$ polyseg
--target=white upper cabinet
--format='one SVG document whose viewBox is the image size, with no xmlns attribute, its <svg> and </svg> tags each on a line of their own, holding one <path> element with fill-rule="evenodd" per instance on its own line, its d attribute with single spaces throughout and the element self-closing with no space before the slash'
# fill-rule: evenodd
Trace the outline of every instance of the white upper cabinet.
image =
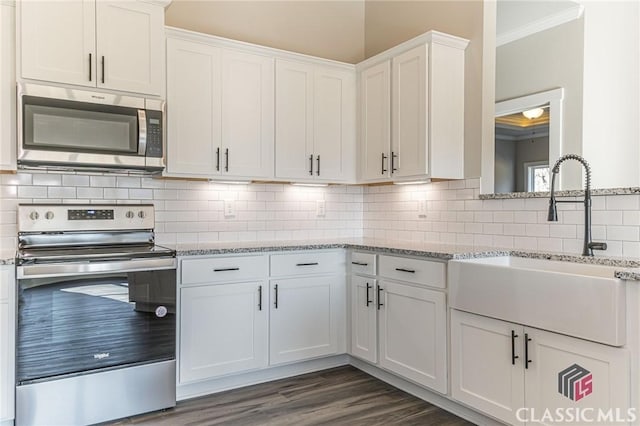
<svg viewBox="0 0 640 426">
<path fill-rule="evenodd" d="M 456 37 L 431 31 L 369 59 L 359 65 L 361 122 L 360 127 L 360 182 L 380 182 L 390 180 L 411 180 L 429 178 L 464 179 L 464 51 L 469 41 Z"/>
<path fill-rule="evenodd" d="M 221 169 L 219 161 L 221 134 L 220 118 L 221 114 L 221 49 L 205 44 L 176 39 L 167 38 L 167 174 L 209 175 Z"/>
<path fill-rule="evenodd" d="M 355 176 L 355 74 L 347 69 L 302 62 L 277 59 L 276 64 L 276 178 L 304 181 L 343 182 L 353 181 Z"/>
<path fill-rule="evenodd" d="M 18 12 L 20 52 L 20 74 L 22 78 L 156 95 L 162 95 L 164 50 L 163 46 L 164 10 L 161 6 L 145 2 L 131 1 L 124 2 L 120 1 L 73 0 L 62 2 L 36 1 L 18 1 Z"/>
<path fill-rule="evenodd" d="M 222 47 L 216 44 L 214 39 L 202 38 L 198 40 L 171 36 L 167 37 L 167 175 L 173 176 L 248 179 L 269 179 L 273 177 L 274 125 L 274 100 L 273 57 Z"/>
<path fill-rule="evenodd" d="M 390 91 L 390 76 L 391 70 L 390 61 L 386 61 L 370 67 L 360 73 L 361 107 L 360 134 L 361 143 L 360 158 L 360 179 L 365 181 L 382 179 L 389 176 L 390 118 L 390 102 L 391 98 Z"/>
<path fill-rule="evenodd" d="M 15 69 L 15 7 L 0 2 L 0 170 L 16 170 L 16 92 Z"/>
<path fill-rule="evenodd" d="M 222 143 L 224 150 L 224 172 L 236 176 L 250 176 L 258 178 L 270 178 L 273 174 L 274 128 L 273 107 L 274 92 L 273 69 L 273 59 L 269 57 L 224 49 L 222 62 Z"/>
</svg>

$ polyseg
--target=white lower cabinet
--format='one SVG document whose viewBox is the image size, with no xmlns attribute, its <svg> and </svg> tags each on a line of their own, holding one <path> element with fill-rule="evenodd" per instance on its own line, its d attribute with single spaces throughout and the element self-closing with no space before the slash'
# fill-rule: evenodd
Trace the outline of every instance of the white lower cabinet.
<svg viewBox="0 0 640 426">
<path fill-rule="evenodd" d="M 180 340 L 180 382 L 190 382 L 268 366 L 269 323 L 268 318 L 268 306 L 269 292 L 265 282 L 254 282 L 231 284 L 205 285 L 196 287 L 186 287 L 181 289 Z"/>
<path fill-rule="evenodd" d="M 14 371 L 15 359 L 15 338 L 14 305 L 15 269 L 14 265 L 2 265 L 0 268 L 0 423 L 14 419 L 14 403 L 15 381 Z"/>
<path fill-rule="evenodd" d="M 413 381 L 442 393 L 447 393 L 447 365 L 446 310 L 445 293 L 391 281 L 381 281 L 378 297 L 380 306 L 379 315 L 380 366 Z"/>
<path fill-rule="evenodd" d="M 377 300 L 376 293 L 376 279 L 354 275 L 351 278 L 351 354 L 375 364 L 378 360 L 377 348 L 378 344 L 377 333 L 377 317 L 376 304 Z"/>
<path fill-rule="evenodd" d="M 335 276 L 279 279 L 271 281 L 270 338 L 270 364 L 280 364 L 335 354 L 338 353 L 339 327 L 344 326 L 340 320 L 340 283 L 341 279 Z"/>
<path fill-rule="evenodd" d="M 451 366 L 452 398 L 483 413 L 512 425 L 535 424 L 557 424 L 558 413 L 567 416 L 581 412 L 584 417 L 575 424 L 587 422 L 600 412 L 605 414 L 604 420 L 593 424 L 614 424 L 619 412 L 625 417 L 630 403 L 629 350 L 574 338 L 473 314 L 451 310 Z"/>
</svg>

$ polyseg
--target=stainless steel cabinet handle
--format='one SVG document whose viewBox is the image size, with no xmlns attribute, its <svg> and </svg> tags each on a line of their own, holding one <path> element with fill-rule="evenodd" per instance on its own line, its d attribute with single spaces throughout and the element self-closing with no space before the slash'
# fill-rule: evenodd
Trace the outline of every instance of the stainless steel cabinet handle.
<svg viewBox="0 0 640 426">
<path fill-rule="evenodd" d="M 520 357 L 515 354 L 515 339 L 519 337 L 515 332 L 514 330 L 511 330 L 511 342 L 512 346 L 511 351 L 512 365 L 515 365 L 515 360 L 519 358 Z"/>
<path fill-rule="evenodd" d="M 235 271 L 239 271 L 240 268 L 238 267 L 232 267 L 230 268 L 220 268 L 212 270 L 215 272 Z"/>
<path fill-rule="evenodd" d="M 228 172 L 229 170 L 229 150 L 230 149 L 226 148 L 225 153 L 225 172 Z"/>
<path fill-rule="evenodd" d="M 366 266 L 369 264 L 367 263 L 354 261 L 350 262 L 354 265 L 362 266 Z"/>
<path fill-rule="evenodd" d="M 372 288 L 372 286 L 368 283 L 366 283 L 366 307 L 367 307 L 374 301 L 370 300 L 369 292 Z"/>
<path fill-rule="evenodd" d="M 417 271 L 413 270 L 412 270 L 404 268 L 395 268 L 396 271 L 398 271 L 410 273 L 414 273 Z"/>
<path fill-rule="evenodd" d="M 103 85 L 105 82 L 105 57 L 103 56 L 102 55 L 101 60 L 102 75 L 101 77 Z"/>
<path fill-rule="evenodd" d="M 379 311 L 381 307 L 385 305 L 382 303 L 381 302 L 382 298 L 381 297 L 381 292 L 385 290 L 378 285 L 377 286 L 377 308 Z"/>
<path fill-rule="evenodd" d="M 383 153 L 381 155 L 381 174 L 384 175 L 384 173 L 388 170 L 386 169 L 385 168 L 385 161 L 388 157 Z"/>
<path fill-rule="evenodd" d="M 319 264 L 318 262 L 313 262 L 311 263 L 299 263 L 295 265 L 299 267 L 302 266 L 315 266 Z"/>
<path fill-rule="evenodd" d="M 278 284 L 275 284 L 274 289 L 275 294 L 274 301 L 274 305 L 275 309 L 278 309 Z"/>
<path fill-rule="evenodd" d="M 262 309 L 262 288 L 261 284 L 258 288 L 258 310 L 261 311 Z"/>
<path fill-rule="evenodd" d="M 532 360 L 529 359 L 529 342 L 533 339 L 529 338 L 528 332 L 524 334 L 525 348 L 525 355 L 524 353 L 525 359 L 525 369 L 529 369 L 528 368 L 529 363 L 532 363 Z"/>
<path fill-rule="evenodd" d="M 313 175 L 313 155 L 310 155 L 309 159 L 310 161 L 310 168 L 309 173 L 312 177 Z"/>
<path fill-rule="evenodd" d="M 92 53 L 89 53 L 89 81 L 92 81 Z"/>
<path fill-rule="evenodd" d="M 216 171 L 220 171 L 220 149 L 219 146 L 216 150 Z"/>
<path fill-rule="evenodd" d="M 320 176 L 320 157 L 318 154 L 317 159 L 317 170 L 316 172 L 317 176 Z"/>
</svg>

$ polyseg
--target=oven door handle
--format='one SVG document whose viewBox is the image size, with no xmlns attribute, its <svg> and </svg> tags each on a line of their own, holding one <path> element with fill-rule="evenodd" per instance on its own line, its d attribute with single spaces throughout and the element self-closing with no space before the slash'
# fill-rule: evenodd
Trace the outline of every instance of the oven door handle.
<svg viewBox="0 0 640 426">
<path fill-rule="evenodd" d="M 54 263 L 44 264 L 22 265 L 16 267 L 17 279 L 54 277 L 89 274 L 98 274 L 116 272 L 134 272 L 176 269 L 177 261 L 174 257 L 167 257 L 165 258 L 152 258 L 111 261 L 94 261 Z"/>
<path fill-rule="evenodd" d="M 142 109 L 138 109 L 138 132 L 139 130 L 138 139 L 138 155 L 143 157 L 146 153 L 147 137 L 147 128 L 146 111 Z"/>
</svg>

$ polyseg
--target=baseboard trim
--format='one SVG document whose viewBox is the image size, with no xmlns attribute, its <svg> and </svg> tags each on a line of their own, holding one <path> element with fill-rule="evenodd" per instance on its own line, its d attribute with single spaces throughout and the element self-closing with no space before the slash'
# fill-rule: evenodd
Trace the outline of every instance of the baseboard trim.
<svg viewBox="0 0 640 426">
<path fill-rule="evenodd" d="M 187 384 L 178 384 L 176 396 L 178 401 L 189 399 L 247 386 L 268 382 L 345 365 L 349 365 L 350 360 L 350 356 L 346 354 L 334 356 L 280 366 L 272 367 L 252 372 L 228 376 L 205 381 Z"/>
</svg>

